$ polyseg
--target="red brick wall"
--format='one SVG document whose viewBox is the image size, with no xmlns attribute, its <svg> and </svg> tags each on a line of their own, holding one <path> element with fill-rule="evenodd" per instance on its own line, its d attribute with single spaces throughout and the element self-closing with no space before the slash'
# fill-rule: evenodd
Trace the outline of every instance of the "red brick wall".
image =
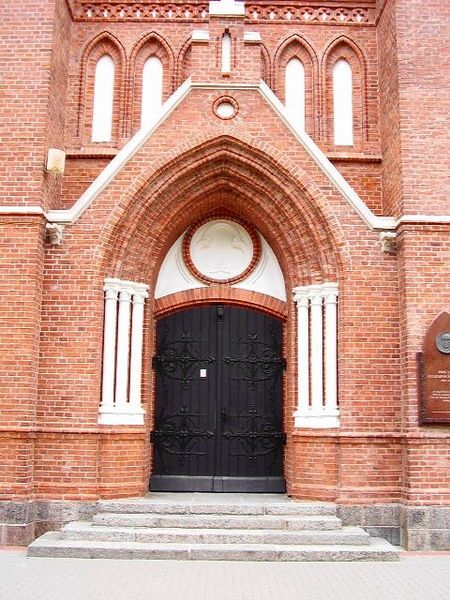
<svg viewBox="0 0 450 600">
<path fill-rule="evenodd" d="M 395 2 L 382 2 L 383 9 L 380 16 L 377 28 L 377 42 L 379 73 L 380 135 L 383 160 L 382 166 L 383 172 L 383 207 L 387 215 L 397 216 L 402 210 L 402 176 L 399 101 L 397 39 L 395 12 Z"/>
<path fill-rule="evenodd" d="M 449 214 L 447 174 L 450 164 L 448 153 L 448 127 L 442 124 L 450 108 L 449 93 L 450 75 L 447 62 L 450 46 L 448 31 L 450 8 L 448 3 L 438 3 L 432 8 L 423 2 L 398 0 L 395 4 L 396 46 L 398 57 L 398 96 L 399 130 L 400 154 L 402 178 L 402 204 L 405 214 Z M 450 302 L 448 287 L 450 272 L 450 259 L 448 245 L 450 229 L 448 225 L 434 226 L 409 225 L 401 228 L 399 238 L 399 255 L 401 303 L 401 349 L 403 421 L 405 429 L 409 432 L 404 460 L 405 482 L 404 499 L 411 503 L 432 503 L 449 502 L 450 463 L 449 458 L 448 427 L 431 426 L 417 427 L 417 414 L 416 353 L 421 349 L 423 337 L 427 328 L 440 311 L 448 310 Z"/>
<path fill-rule="evenodd" d="M 30 494 L 33 489 L 33 439 L 26 434 L 34 429 L 36 408 L 41 310 L 44 220 L 42 216 L 28 217 L 13 216 L 9 217 L 1 216 L 0 221 L 0 297 L 2 301 L 0 324 L 0 443 L 3 450 L 0 455 L 0 494 L 7 498 Z"/>
<path fill-rule="evenodd" d="M 44 225 L 41 217 L 1 217 L 0 282 L 3 315 L 0 322 L 1 444 L 0 497 L 35 496 L 42 498 L 86 499 L 144 494 L 151 470 L 149 434 L 153 418 L 153 375 L 150 367 L 156 314 L 181 303 L 195 303 L 204 292 L 192 292 L 154 302 L 152 297 L 159 268 L 169 247 L 195 219 L 226 210 L 256 226 L 274 249 L 286 279 L 287 305 L 243 294 L 210 290 L 208 299 L 233 295 L 233 302 L 263 302 L 264 308 L 286 315 L 285 348 L 288 367 L 284 389 L 284 414 L 288 441 L 285 466 L 289 492 L 298 497 L 328 499 L 350 504 L 398 501 L 428 503 L 448 501 L 448 427 L 418 427 L 415 358 L 428 323 L 449 304 L 448 226 L 405 226 L 400 231 L 397 256 L 382 253 L 377 234 L 370 231 L 256 91 L 194 90 L 74 224 L 67 227 L 61 246 L 44 245 Z M 257 82 L 261 73 L 282 98 L 286 50 L 294 34 L 298 52 L 310 52 L 307 129 L 375 214 L 398 214 L 403 205 L 412 212 L 449 212 L 443 184 L 447 158 L 443 149 L 445 129 L 440 120 L 447 101 L 442 88 L 444 51 L 433 59 L 432 44 L 444 45 L 444 1 L 432 15 L 423 0 L 386 2 L 376 25 L 306 23 L 279 21 L 237 22 L 213 18 L 209 45 L 188 45 L 192 28 L 206 29 L 208 22 L 170 21 L 70 21 L 66 4 L 47 1 L 4 10 L 10 33 L 10 44 L 0 46 L 10 101 L 2 116 L 9 131 L 8 155 L 0 167 L 3 204 L 45 202 L 53 208 L 69 208 L 140 125 L 139 78 L 144 56 L 155 50 L 165 64 L 164 97 L 168 97 L 190 71 L 198 82 Z M 328 432 L 293 431 L 292 414 L 296 406 L 295 311 L 291 296 L 293 286 L 325 281 L 339 281 L 339 392 L 342 428 Z M 97 426 L 100 399 L 103 303 L 102 282 L 107 275 L 150 284 L 145 317 L 143 395 L 147 423 L 137 427 Z M 331 141 L 330 58 L 343 43 L 354 51 L 356 147 L 335 149 Z M 117 61 L 113 143 L 107 145 L 90 143 L 94 59 L 108 46 Z M 64 146 L 70 153 L 62 182 L 42 172 L 47 145 Z M 235 41 L 232 76 L 222 77 L 217 40 L 228 25 Z M 221 94 L 232 95 L 240 106 L 236 119 L 217 120 L 210 107 Z M 241 43 L 243 30 L 260 31 L 264 46 Z M 23 27 L 23 12 L 31 19 Z M 423 44 L 418 50 L 419 27 Z"/>
<path fill-rule="evenodd" d="M 448 58 L 450 51 L 450 39 L 448 33 L 450 14 L 450 6 L 448 2 L 439 2 L 432 5 L 421 0 L 397 0 L 395 12 L 397 39 L 399 94 L 400 128 L 403 186 L 403 203 L 405 212 L 425 214 L 448 214 L 448 181 L 449 159 L 448 155 L 449 129 L 445 121 L 450 109 L 449 89 L 450 83 L 450 70 L 448 66 Z"/>
</svg>

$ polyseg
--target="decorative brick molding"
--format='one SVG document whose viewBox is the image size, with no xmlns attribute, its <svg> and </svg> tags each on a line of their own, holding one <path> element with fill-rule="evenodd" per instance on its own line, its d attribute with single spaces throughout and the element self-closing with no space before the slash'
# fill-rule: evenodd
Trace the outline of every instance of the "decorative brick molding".
<svg viewBox="0 0 450 600">
<path fill-rule="evenodd" d="M 233 118 L 238 114 L 239 110 L 239 106 L 236 100 L 232 96 L 224 95 L 219 97 L 213 102 L 212 107 L 212 111 L 215 116 L 223 120 L 227 120 Z M 230 105 L 230 110 L 229 114 L 224 114 L 221 110 L 222 105 Z"/>
<path fill-rule="evenodd" d="M 329 428 L 340 427 L 339 412 L 337 401 L 337 307 L 338 287 L 336 283 L 326 283 L 319 285 L 313 285 L 294 288 L 294 300 L 297 305 L 297 323 L 298 403 L 296 412 L 294 413 L 295 427 L 320 428 Z"/>
<path fill-rule="evenodd" d="M 305 24 L 333 24 L 374 25 L 376 14 L 375 7 L 361 7 L 362 2 L 357 6 L 346 6 L 344 5 L 335 7 L 325 6 L 321 6 L 314 2 L 293 6 L 293 3 L 284 2 L 280 3 L 260 2 L 262 3 L 248 3 L 246 6 L 246 18 L 253 21 L 268 21 L 301 22 Z"/>
<path fill-rule="evenodd" d="M 144 423 L 144 412 L 141 403 L 142 354 L 144 305 L 145 300 L 148 296 L 148 285 L 115 279 L 104 279 L 105 301 L 103 353 L 102 397 L 99 409 L 99 423 L 113 425 L 140 425 Z"/>
<path fill-rule="evenodd" d="M 258 309 L 277 318 L 286 319 L 287 313 L 286 303 L 280 300 L 270 296 L 256 292 L 229 287 L 210 287 L 184 291 L 168 295 L 156 300 L 154 307 L 154 313 L 156 317 L 160 317 L 171 312 L 176 309 L 188 308 L 196 305 L 208 303 L 222 303 Z"/>
<path fill-rule="evenodd" d="M 279 1 L 266 1 L 255 3 L 250 2 L 245 4 L 245 17 L 246 21 L 294 22 L 306 24 L 353 25 L 374 25 L 376 16 L 376 7 L 366 1 L 352 3 L 342 2 L 341 6 L 328 6 L 314 0 L 304 4 L 296 5 L 291 2 Z M 123 0 L 120 4 L 98 0 L 79 0 L 75 3 L 74 12 L 74 20 L 79 21 L 135 21 L 142 22 L 175 21 L 196 22 L 207 21 L 209 14 L 209 2 L 187 2 L 178 4 L 168 1 L 160 1 L 156 3 L 146 4 L 139 2 Z"/>
</svg>

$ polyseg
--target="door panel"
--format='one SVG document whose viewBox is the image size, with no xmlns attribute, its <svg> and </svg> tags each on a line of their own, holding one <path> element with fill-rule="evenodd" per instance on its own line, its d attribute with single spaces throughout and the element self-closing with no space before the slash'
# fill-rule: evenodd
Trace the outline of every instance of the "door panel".
<svg viewBox="0 0 450 600">
<path fill-rule="evenodd" d="M 154 359 L 154 366 L 156 370 L 156 426 L 152 436 L 154 447 L 154 473 L 163 476 L 170 474 L 182 478 L 211 476 L 215 469 L 215 439 L 216 417 L 214 406 L 208 401 L 216 395 L 216 356 L 209 351 L 217 345 L 217 332 L 216 321 L 213 314 L 207 306 L 192 310 L 180 311 L 158 322 L 157 327 L 157 353 Z M 206 378 L 200 377 L 200 369 L 206 369 Z"/>
<path fill-rule="evenodd" d="M 281 403 L 283 359 L 281 355 L 281 322 L 256 311 L 234 307 L 214 305 L 180 311 L 160 320 L 157 327 L 157 352 L 153 362 L 156 372 L 156 410 L 155 429 L 152 433 L 154 448 L 154 466 L 151 486 L 151 490 L 218 491 L 243 491 L 266 492 L 284 491 L 283 466 L 283 443 Z"/>
</svg>

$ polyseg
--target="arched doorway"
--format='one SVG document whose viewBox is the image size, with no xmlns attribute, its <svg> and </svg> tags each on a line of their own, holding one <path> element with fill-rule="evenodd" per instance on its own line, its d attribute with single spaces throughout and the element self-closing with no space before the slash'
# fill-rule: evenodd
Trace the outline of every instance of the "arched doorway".
<svg viewBox="0 0 450 600">
<path fill-rule="evenodd" d="M 342 266 L 341 255 L 346 249 L 342 232 L 321 191 L 302 170 L 279 155 L 274 158 L 238 139 L 222 136 L 195 146 L 167 164 L 154 175 L 143 174 L 141 184 L 133 183 L 134 193 L 125 192 L 108 224 L 108 251 L 105 255 L 107 275 L 125 281 L 145 282 L 149 287 L 143 332 L 142 404 L 145 411 L 145 435 L 142 439 L 143 486 L 147 489 L 149 480 L 153 478 L 155 455 L 149 433 L 156 429 L 155 378 L 150 366 L 156 347 L 157 321 L 181 309 L 211 303 L 247 307 L 281 318 L 283 325 L 283 346 L 288 368 L 283 375 L 283 429 L 287 436 L 284 473 L 288 492 L 295 495 L 300 488 L 299 481 L 306 482 L 307 496 L 312 495 L 305 473 L 310 474 L 309 464 L 316 482 L 317 472 L 314 461 L 309 462 L 308 452 L 315 442 L 305 441 L 295 432 L 293 415 L 297 407 L 296 314 L 291 291 L 296 287 L 336 279 L 338 270 Z M 256 228 L 261 238 L 261 259 L 244 281 L 211 283 L 192 279 L 195 275 L 183 259 L 183 238 L 189 227 L 216 218 L 235 221 Z M 159 274 L 165 269 L 169 286 L 160 286 Z M 282 282 L 274 287 L 274 273 L 278 270 L 282 273 Z M 273 269 L 272 253 L 278 262 L 278 269 Z M 325 444 L 322 437 L 317 446 Z"/>
<path fill-rule="evenodd" d="M 157 347 L 153 362 L 156 373 L 155 423 L 151 438 L 154 452 L 153 469 L 150 485 L 151 491 L 282 492 L 286 489 L 283 472 L 283 449 L 285 438 L 282 422 L 282 378 L 285 361 L 282 354 L 282 324 L 280 320 L 254 309 L 215 303 L 177 311 L 158 320 L 157 327 Z"/>
</svg>

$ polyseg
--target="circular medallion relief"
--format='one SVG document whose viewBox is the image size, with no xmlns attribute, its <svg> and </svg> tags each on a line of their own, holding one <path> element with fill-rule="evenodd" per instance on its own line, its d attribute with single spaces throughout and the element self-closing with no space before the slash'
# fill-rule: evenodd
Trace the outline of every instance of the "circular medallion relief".
<svg viewBox="0 0 450 600">
<path fill-rule="evenodd" d="M 200 281 L 222 283 L 234 283 L 243 279 L 247 276 L 256 264 L 260 255 L 260 246 L 259 239 L 255 231 L 242 222 L 225 218 L 215 218 L 204 220 L 192 226 L 185 235 L 183 243 L 183 253 L 186 265 Z"/>
<path fill-rule="evenodd" d="M 439 334 L 436 339 L 436 346 L 438 350 L 442 353 L 446 354 L 450 354 L 450 332 L 444 332 L 440 334 Z"/>
</svg>

